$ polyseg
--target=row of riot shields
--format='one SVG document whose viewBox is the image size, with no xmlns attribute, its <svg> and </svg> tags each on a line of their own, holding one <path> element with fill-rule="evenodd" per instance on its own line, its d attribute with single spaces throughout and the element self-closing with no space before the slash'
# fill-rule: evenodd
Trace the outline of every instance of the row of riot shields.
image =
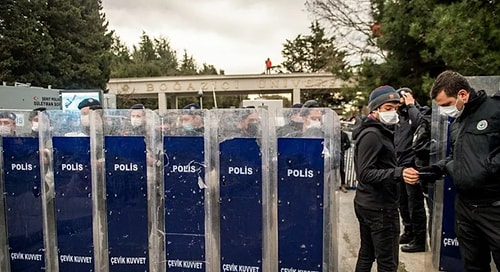
<svg viewBox="0 0 500 272">
<path fill-rule="evenodd" d="M 335 190 L 340 182 L 338 171 L 340 160 L 340 121 L 331 109 L 317 109 L 315 122 L 292 125 L 286 131 L 279 128 L 289 124 L 283 121 L 295 113 L 286 108 L 276 114 L 260 109 L 170 110 L 160 113 L 144 109 L 143 123 L 131 122 L 129 110 L 95 110 L 90 112 L 87 127 L 78 112 L 56 110 L 40 113 L 38 137 L 27 133 L 1 137 L 1 167 L 0 186 L 2 191 L 0 205 L 0 271 L 165 271 L 338 271 L 337 230 L 338 208 Z M 310 112 L 299 112 L 305 119 Z M 18 110 L 18 115 L 29 114 Z"/>
</svg>

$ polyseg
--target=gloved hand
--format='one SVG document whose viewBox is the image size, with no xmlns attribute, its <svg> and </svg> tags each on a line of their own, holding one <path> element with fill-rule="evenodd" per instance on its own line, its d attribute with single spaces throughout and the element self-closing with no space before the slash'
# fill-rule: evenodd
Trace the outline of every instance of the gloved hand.
<svg viewBox="0 0 500 272">
<path fill-rule="evenodd" d="M 419 180 L 427 182 L 434 182 L 442 177 L 443 174 L 441 170 L 438 166 L 434 165 L 432 165 L 428 166 L 422 167 L 418 169 L 419 175 Z"/>
</svg>

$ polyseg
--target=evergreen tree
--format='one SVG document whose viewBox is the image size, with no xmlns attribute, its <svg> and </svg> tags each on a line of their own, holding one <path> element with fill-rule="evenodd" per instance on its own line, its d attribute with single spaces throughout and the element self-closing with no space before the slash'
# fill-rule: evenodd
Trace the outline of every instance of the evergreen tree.
<svg viewBox="0 0 500 272">
<path fill-rule="evenodd" d="M 435 8 L 432 13 L 433 23 L 431 28 L 428 28 L 423 37 L 429 46 L 435 48 L 435 51 L 425 52 L 421 54 L 429 55 L 435 59 L 441 59 L 446 65 L 446 67 L 460 72 L 465 75 L 500 75 L 500 1 L 496 0 L 482 1 L 478 0 L 472 1 L 463 1 L 450 1 L 449 5 L 440 5 Z M 416 30 L 413 35 L 421 35 Z"/>
<path fill-rule="evenodd" d="M 48 0 L 45 15 L 45 21 L 54 45 L 53 57 L 53 61 L 50 65 L 50 73 L 56 78 L 55 87 L 68 89 L 83 88 L 98 88 L 105 89 L 110 73 L 112 33 L 107 31 L 107 24 L 104 14 L 101 13 L 102 9 L 102 4 L 100 0 L 79 1 L 75 0 Z"/>
<path fill-rule="evenodd" d="M 335 39 L 326 35 L 324 28 L 320 26 L 319 21 L 314 21 L 310 26 L 311 35 L 303 35 L 299 34 L 293 41 L 287 40 L 283 46 L 282 54 L 285 60 L 281 65 L 285 69 L 290 72 L 302 72 L 306 73 L 325 72 L 333 73 L 343 79 L 350 78 L 350 73 L 349 68 L 345 62 L 346 52 L 339 50 L 335 47 Z M 321 106 L 330 107 L 336 107 L 346 102 L 351 96 L 349 90 L 345 89 L 339 92 L 331 90 L 331 93 L 321 94 L 314 94 L 314 89 L 309 93 L 303 91 L 301 101 L 305 101 L 311 99 L 317 100 Z"/>
<path fill-rule="evenodd" d="M 196 61 L 193 56 L 189 56 L 185 49 L 180 62 L 177 57 L 177 53 L 172 47 L 167 38 L 162 37 L 152 39 L 143 31 L 139 44 L 133 46 L 132 52 L 121 42 L 119 37 L 113 37 L 113 45 L 111 49 L 112 55 L 112 77 L 144 77 L 165 76 L 188 75 L 199 75 L 197 74 L 211 75 L 224 74 L 223 70 L 218 71 L 214 66 L 204 63 L 199 70 L 196 64 Z"/>
<path fill-rule="evenodd" d="M 129 52 L 128 48 L 120 41 L 119 37 L 114 37 L 112 68 L 112 73 L 113 77 L 148 77 L 174 75 L 180 74 L 178 67 L 177 52 L 171 48 L 169 41 L 165 38 L 153 39 L 143 31 L 139 44 L 132 47 L 132 52 Z"/>
<path fill-rule="evenodd" d="M 35 86 L 44 86 L 51 85 L 56 88 L 105 88 L 110 74 L 110 59 L 111 33 L 107 32 L 107 24 L 102 13 L 102 5 L 100 0 L 79 1 L 73 0 L 4 0 L 0 6 L 0 67 L 2 80 L 10 82 L 15 81 L 29 83 Z"/>
<path fill-rule="evenodd" d="M 179 71 L 181 75 L 196 75 L 197 73 L 197 67 L 194 59 L 193 56 L 188 56 L 188 55 L 185 49 L 182 57 L 181 64 L 179 68 Z"/>
<path fill-rule="evenodd" d="M 43 1 L 17 0 L 4 0 L 0 6 L 0 79 L 7 82 L 16 82 L 29 83 L 34 86 L 42 86 L 53 85 L 56 79 L 55 76 L 50 74 L 49 68 L 49 64 L 54 61 L 52 54 L 54 50 L 51 36 L 49 36 L 47 27 L 43 20 L 43 11 L 45 7 Z"/>
<path fill-rule="evenodd" d="M 324 28 L 320 26 L 318 20 L 310 24 L 311 35 L 298 35 L 293 41 L 287 40 L 283 46 L 282 55 L 285 61 L 280 65 L 290 72 L 305 72 L 309 73 L 314 72 L 331 72 L 335 74 L 339 74 L 345 72 L 347 66 L 344 60 L 345 52 L 335 49 L 335 39 L 332 37 L 326 37 Z"/>
<path fill-rule="evenodd" d="M 202 67 L 198 72 L 198 74 L 203 75 L 215 75 L 219 74 L 217 71 L 217 69 L 212 65 L 208 65 L 210 64 L 203 63 Z M 220 74 L 222 74 L 223 74 L 222 70 Z"/>
<path fill-rule="evenodd" d="M 429 46 L 426 42 L 423 35 L 414 33 L 416 27 L 419 26 L 427 28 L 431 27 L 432 21 L 428 19 L 432 17 L 433 1 L 427 0 L 409 1 L 411 0 L 402 0 L 394 3 L 381 2 L 379 3 L 375 19 L 381 24 L 381 34 L 377 39 L 377 44 L 381 50 L 385 51 L 386 58 L 384 62 L 374 67 L 374 72 L 376 72 L 380 84 L 389 84 L 396 88 L 403 87 L 410 87 L 420 102 L 427 104 L 429 99 L 428 90 L 423 88 L 424 84 L 424 79 L 429 75 L 435 76 L 441 72 L 445 67 L 444 63 L 438 58 L 429 58 L 422 54 L 423 51 L 433 51 L 433 47 Z"/>
<path fill-rule="evenodd" d="M 113 43 L 111 47 L 111 55 L 112 53 L 111 62 L 111 73 L 110 77 L 118 78 L 123 77 L 128 77 L 127 71 L 127 67 L 132 64 L 131 56 L 129 50 L 126 45 L 122 43 L 122 42 L 118 36 L 113 36 Z"/>
<path fill-rule="evenodd" d="M 177 71 L 178 63 L 177 52 L 171 47 L 170 43 L 167 38 L 162 37 L 155 40 L 155 48 L 158 58 L 156 62 L 158 66 L 159 65 L 163 75 L 174 75 L 178 74 L 178 69 Z"/>
</svg>

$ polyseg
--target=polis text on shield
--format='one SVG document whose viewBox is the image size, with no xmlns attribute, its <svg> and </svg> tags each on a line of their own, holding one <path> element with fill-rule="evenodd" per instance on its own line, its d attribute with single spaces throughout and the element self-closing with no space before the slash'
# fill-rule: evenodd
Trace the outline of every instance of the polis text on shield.
<svg viewBox="0 0 500 272">
<path fill-rule="evenodd" d="M 228 168 L 228 172 L 229 174 L 240 175 L 251 175 L 253 174 L 253 170 L 251 167 L 245 166 L 243 167 L 230 167 Z"/>
<path fill-rule="evenodd" d="M 62 164 L 61 166 L 61 170 L 64 171 L 82 171 L 83 169 L 83 164 L 79 163 L 73 163 L 71 164 Z"/>
<path fill-rule="evenodd" d="M 313 170 L 305 168 L 306 169 L 288 169 L 287 172 L 287 176 L 299 177 L 304 178 L 310 178 L 314 177 L 314 175 Z"/>
<path fill-rule="evenodd" d="M 139 167 L 137 164 L 131 163 L 127 163 L 129 164 L 114 164 L 114 171 L 138 171 Z"/>
<path fill-rule="evenodd" d="M 33 170 L 33 165 L 30 163 L 12 163 L 11 166 L 11 170 L 24 171 L 29 171 Z"/>
</svg>

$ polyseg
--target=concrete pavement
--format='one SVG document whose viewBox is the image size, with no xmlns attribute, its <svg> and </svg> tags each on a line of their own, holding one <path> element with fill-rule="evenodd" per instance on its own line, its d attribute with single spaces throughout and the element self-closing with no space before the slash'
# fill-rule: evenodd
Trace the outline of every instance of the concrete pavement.
<svg viewBox="0 0 500 272">
<path fill-rule="evenodd" d="M 339 272 L 350 271 L 354 271 L 358 253 L 360 241 L 359 234 L 359 226 L 354 212 L 353 201 L 355 190 L 348 190 L 348 193 L 343 193 L 340 191 L 336 191 L 339 202 L 339 231 L 338 235 L 339 249 Z M 399 272 L 420 272 L 433 271 L 430 264 L 430 253 L 405 253 L 400 251 L 399 257 L 400 259 Z M 371 271 L 376 271 L 376 265 L 375 263 Z"/>
</svg>

